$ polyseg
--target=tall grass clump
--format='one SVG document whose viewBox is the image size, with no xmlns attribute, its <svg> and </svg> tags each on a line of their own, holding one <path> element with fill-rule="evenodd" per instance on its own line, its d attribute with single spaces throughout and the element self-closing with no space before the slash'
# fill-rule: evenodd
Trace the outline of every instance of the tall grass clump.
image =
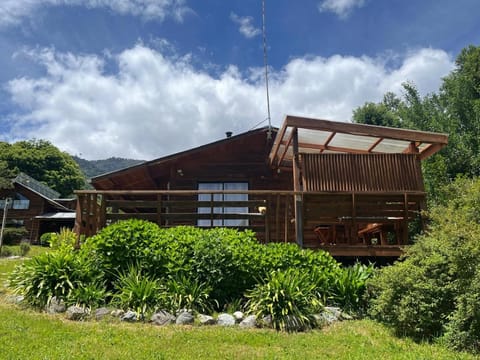
<svg viewBox="0 0 480 360">
<path fill-rule="evenodd" d="M 15 269 L 10 277 L 10 286 L 15 292 L 23 295 L 27 303 L 35 307 L 41 308 L 46 306 L 50 302 L 53 297 L 72 303 L 77 303 L 75 296 L 75 290 L 79 287 L 99 280 L 101 276 L 92 260 L 84 257 L 79 256 L 71 249 L 64 248 L 55 252 L 50 252 L 41 254 L 26 261 Z"/>
<path fill-rule="evenodd" d="M 315 322 L 313 314 L 319 312 L 322 306 L 319 295 L 316 291 L 316 287 L 307 273 L 295 268 L 288 268 L 290 269 L 273 271 L 250 291 L 246 295 L 248 299 L 247 308 L 259 318 L 270 316 L 273 328 L 277 330 L 296 331 L 300 331 L 308 329 L 314 326 Z"/>
</svg>

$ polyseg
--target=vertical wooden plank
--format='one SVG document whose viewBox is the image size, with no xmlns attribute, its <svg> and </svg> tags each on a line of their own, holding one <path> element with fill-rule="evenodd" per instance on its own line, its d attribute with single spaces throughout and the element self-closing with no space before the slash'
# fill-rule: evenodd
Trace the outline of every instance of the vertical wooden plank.
<svg viewBox="0 0 480 360">
<path fill-rule="evenodd" d="M 406 245 L 408 242 L 408 195 L 405 191 L 404 196 L 404 217 L 403 226 L 402 241 L 402 245 Z"/>
<path fill-rule="evenodd" d="M 280 242 L 280 203 L 281 199 L 280 194 L 278 194 L 276 195 L 275 208 L 275 229 L 276 233 L 274 241 L 276 242 Z"/>
<path fill-rule="evenodd" d="M 162 194 L 160 193 L 158 194 L 157 195 L 157 210 L 156 208 L 157 214 L 157 222 L 158 226 L 162 227 Z"/>
<path fill-rule="evenodd" d="M 352 200 L 352 221 L 350 234 L 348 242 L 351 245 L 354 239 L 356 240 L 357 238 L 357 227 L 356 208 L 356 201 L 355 192 L 352 192 L 351 196 Z"/>
<path fill-rule="evenodd" d="M 301 180 L 300 162 L 299 153 L 298 130 L 295 126 L 292 131 L 293 131 L 293 159 L 294 157 L 293 169 L 294 191 L 298 192 L 302 191 Z M 295 194 L 294 196 L 295 200 L 294 204 L 295 208 L 295 233 L 297 244 L 303 249 L 303 198 L 301 194 Z"/>
<path fill-rule="evenodd" d="M 105 227 L 106 225 L 106 198 L 105 194 L 101 194 L 100 197 L 101 195 L 100 202 L 101 200 L 100 206 L 99 225 L 99 230 Z"/>
<path fill-rule="evenodd" d="M 78 248 L 80 245 L 80 239 L 82 235 L 84 235 L 83 219 L 82 204 L 84 196 L 83 194 L 77 194 L 76 211 L 74 230 L 76 233 L 77 239 L 76 237 L 76 242 L 75 246 Z"/>
<path fill-rule="evenodd" d="M 98 219 L 97 215 L 98 205 L 97 194 L 95 193 L 91 195 L 91 221 L 92 229 L 91 227 L 92 232 L 91 235 L 94 235 L 98 230 Z"/>
<path fill-rule="evenodd" d="M 287 195 L 285 195 L 285 205 L 284 224 L 284 242 L 287 243 L 288 241 L 288 233 L 289 229 L 288 228 L 290 219 L 289 221 L 289 217 L 289 196 Z"/>
<path fill-rule="evenodd" d="M 265 243 L 269 243 L 270 241 L 270 225 L 269 227 L 270 219 L 269 221 L 270 215 L 269 217 L 271 202 L 271 195 L 268 195 L 267 199 L 266 208 L 264 216 L 265 222 Z"/>
</svg>

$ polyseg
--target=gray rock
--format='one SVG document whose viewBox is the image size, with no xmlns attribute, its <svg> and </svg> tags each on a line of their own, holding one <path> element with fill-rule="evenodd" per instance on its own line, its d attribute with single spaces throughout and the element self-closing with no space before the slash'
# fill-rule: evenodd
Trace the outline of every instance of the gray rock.
<svg viewBox="0 0 480 360">
<path fill-rule="evenodd" d="M 340 308 L 336 307 L 333 307 L 327 306 L 324 308 L 324 312 L 330 314 L 336 318 L 339 319 L 342 317 L 342 312 Z"/>
<path fill-rule="evenodd" d="M 211 316 L 203 314 L 199 314 L 197 318 L 198 318 L 200 324 L 203 325 L 213 325 L 216 323 L 215 319 Z"/>
<path fill-rule="evenodd" d="M 24 300 L 24 296 L 20 295 L 10 295 L 6 297 L 6 302 L 8 303 L 15 304 L 19 304 L 23 302 Z"/>
<path fill-rule="evenodd" d="M 193 324 L 194 320 L 194 316 L 188 311 L 184 311 L 180 313 L 179 314 L 176 319 L 175 323 L 178 325 L 182 325 Z"/>
<path fill-rule="evenodd" d="M 171 324 L 175 322 L 176 318 L 171 314 L 166 311 L 162 310 L 152 315 L 152 316 L 150 320 L 154 325 L 163 326 Z"/>
<path fill-rule="evenodd" d="M 88 311 L 84 308 L 79 306 L 72 305 L 74 306 L 67 307 L 69 308 L 66 311 L 66 318 L 70 320 L 77 321 L 82 320 L 88 315 Z"/>
<path fill-rule="evenodd" d="M 242 321 L 244 317 L 244 313 L 240 311 L 237 311 L 233 313 L 233 315 L 235 319 L 237 322 L 241 322 Z"/>
<path fill-rule="evenodd" d="M 102 307 L 95 310 L 95 318 L 96 320 L 100 320 L 109 315 L 110 315 L 111 311 L 107 308 L 106 307 Z"/>
<path fill-rule="evenodd" d="M 47 313 L 52 314 L 59 313 L 63 313 L 66 311 L 66 307 L 64 301 L 55 297 L 53 297 L 50 301 L 46 308 Z"/>
<path fill-rule="evenodd" d="M 341 321 L 343 319 L 342 317 L 342 313 L 340 309 L 336 307 L 325 307 L 322 313 L 313 315 L 318 326 L 320 327 L 333 324 L 335 322 Z"/>
<path fill-rule="evenodd" d="M 272 319 L 271 315 L 265 315 L 261 320 L 261 325 L 264 327 L 272 327 Z"/>
<path fill-rule="evenodd" d="M 242 320 L 239 325 L 242 328 L 252 328 L 256 327 L 256 319 L 257 319 L 256 315 L 249 315 Z"/>
<path fill-rule="evenodd" d="M 217 319 L 217 324 L 221 326 L 232 326 L 236 324 L 236 322 L 235 317 L 231 315 L 226 313 L 223 313 L 219 315 Z"/>
<path fill-rule="evenodd" d="M 123 310 L 119 309 L 116 309 L 112 310 L 110 314 L 111 314 L 111 316 L 119 318 L 120 317 L 125 313 Z"/>
<path fill-rule="evenodd" d="M 129 322 L 133 322 L 137 321 L 137 313 L 129 310 L 120 317 L 121 322 L 122 321 Z"/>
</svg>

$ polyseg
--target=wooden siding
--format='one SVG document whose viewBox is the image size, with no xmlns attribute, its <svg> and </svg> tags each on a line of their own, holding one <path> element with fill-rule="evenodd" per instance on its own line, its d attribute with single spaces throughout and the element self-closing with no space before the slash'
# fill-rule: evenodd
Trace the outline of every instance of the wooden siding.
<svg viewBox="0 0 480 360">
<path fill-rule="evenodd" d="M 424 191 L 423 181 L 421 171 L 420 161 L 415 154 L 301 154 L 304 191 L 313 192 L 323 191 L 342 192 L 382 192 L 405 191 Z"/>
</svg>

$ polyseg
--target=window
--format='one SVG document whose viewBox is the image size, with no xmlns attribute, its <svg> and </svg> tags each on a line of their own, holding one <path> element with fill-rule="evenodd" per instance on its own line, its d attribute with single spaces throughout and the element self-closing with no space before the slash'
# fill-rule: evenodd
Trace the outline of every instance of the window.
<svg viewBox="0 0 480 360">
<path fill-rule="evenodd" d="M 217 182 L 215 183 L 198 183 L 198 190 L 216 190 L 231 191 L 248 191 L 248 182 Z M 203 226 L 207 227 L 214 226 L 248 226 L 249 224 L 248 219 L 200 219 L 196 222 L 198 226 Z M 213 201 L 217 202 L 230 201 L 248 201 L 248 194 L 198 194 L 198 201 Z M 208 214 L 212 213 L 217 214 L 248 213 L 248 206 L 244 207 L 238 207 L 227 206 L 223 207 L 198 207 L 198 213 L 203 214 Z"/>
<path fill-rule="evenodd" d="M 29 204 L 30 202 L 28 198 L 27 198 L 21 194 L 17 193 L 15 193 L 13 198 L 13 202 L 11 201 L 10 200 L 9 209 L 22 210 L 30 209 L 29 208 Z M 5 199 L 1 200 L 0 201 L 0 208 L 3 210 L 5 206 Z"/>
</svg>

